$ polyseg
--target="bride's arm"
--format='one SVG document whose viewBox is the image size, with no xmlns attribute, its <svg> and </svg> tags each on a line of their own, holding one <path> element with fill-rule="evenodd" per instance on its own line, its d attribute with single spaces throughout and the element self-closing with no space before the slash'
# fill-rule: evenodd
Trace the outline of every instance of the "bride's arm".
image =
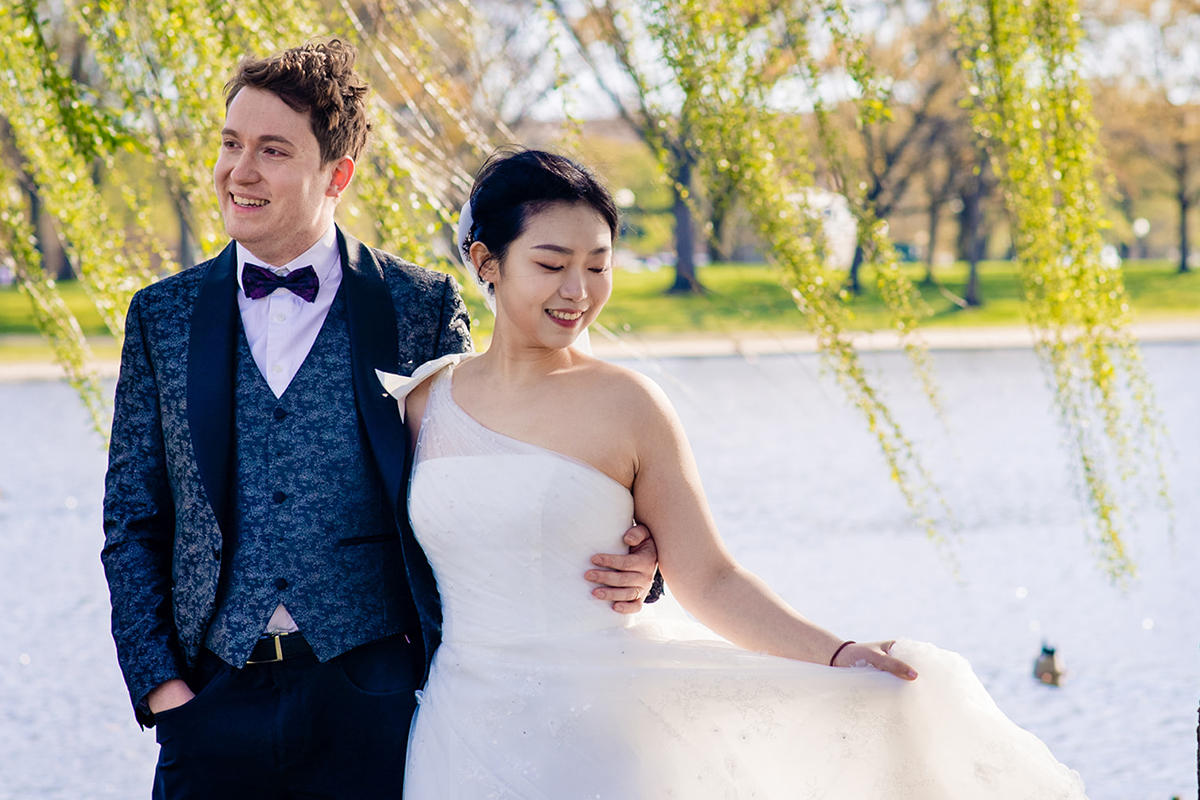
<svg viewBox="0 0 1200 800">
<path fill-rule="evenodd" d="M 758 578 L 735 561 L 720 538 L 705 497 L 691 450 L 674 410 L 657 384 L 641 377 L 634 379 L 640 388 L 629 393 L 630 403 L 625 419 L 636 420 L 632 435 L 635 475 L 633 490 L 636 519 L 653 529 L 663 577 L 683 606 L 705 625 L 737 645 L 746 649 L 827 665 L 844 640 L 800 615 Z M 910 680 L 917 675 L 908 665 L 886 654 L 891 642 L 846 645 L 837 655 L 835 665 L 850 665 L 862 659 L 882 670 Z"/>
<path fill-rule="evenodd" d="M 415 449 L 432 381 L 426 380 L 411 390 L 403 399 L 403 420 L 409 436 L 409 446 Z"/>
</svg>

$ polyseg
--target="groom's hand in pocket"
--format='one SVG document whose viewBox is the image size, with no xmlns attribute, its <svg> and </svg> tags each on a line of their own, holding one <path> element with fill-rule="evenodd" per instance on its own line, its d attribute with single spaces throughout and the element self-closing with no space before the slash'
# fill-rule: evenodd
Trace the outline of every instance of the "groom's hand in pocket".
<svg viewBox="0 0 1200 800">
<path fill-rule="evenodd" d="M 146 697 L 146 704 L 152 714 L 156 714 L 171 710 L 185 704 L 194 698 L 194 694 L 186 682 L 181 679 L 172 679 L 156 687 Z"/>
<path fill-rule="evenodd" d="M 596 568 L 588 570 L 585 574 L 586 580 L 600 585 L 591 592 L 597 598 L 610 601 L 614 610 L 623 614 L 632 614 L 640 611 L 653 583 L 657 565 L 657 550 L 649 529 L 642 525 L 636 525 L 625 533 L 624 540 L 629 547 L 627 554 L 598 554 L 592 557 L 591 562 Z"/>
</svg>

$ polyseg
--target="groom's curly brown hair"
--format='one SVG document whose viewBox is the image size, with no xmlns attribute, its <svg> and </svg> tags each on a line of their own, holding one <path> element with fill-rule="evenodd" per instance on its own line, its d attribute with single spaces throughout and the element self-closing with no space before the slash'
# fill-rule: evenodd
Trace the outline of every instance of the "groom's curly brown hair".
<svg viewBox="0 0 1200 800">
<path fill-rule="evenodd" d="M 367 117 L 366 101 L 369 85 L 353 70 L 357 52 L 352 45 L 342 40 L 334 38 L 326 40 L 314 40 L 267 58 L 248 57 L 242 60 L 234 77 L 224 86 L 227 109 L 240 90 L 249 87 L 272 92 L 298 113 L 309 113 L 311 128 L 319 144 L 322 166 L 348 155 L 357 161 L 365 147 L 371 124 Z"/>
</svg>

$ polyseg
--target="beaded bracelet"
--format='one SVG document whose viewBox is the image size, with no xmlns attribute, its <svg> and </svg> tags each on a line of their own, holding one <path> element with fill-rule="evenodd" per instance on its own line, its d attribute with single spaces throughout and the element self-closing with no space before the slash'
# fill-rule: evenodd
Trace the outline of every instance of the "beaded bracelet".
<svg viewBox="0 0 1200 800">
<path fill-rule="evenodd" d="M 836 659 L 843 649 L 852 644 L 855 644 L 856 642 L 852 640 L 847 640 L 840 645 L 836 650 L 830 660 L 829 664 L 832 668 Z"/>
</svg>

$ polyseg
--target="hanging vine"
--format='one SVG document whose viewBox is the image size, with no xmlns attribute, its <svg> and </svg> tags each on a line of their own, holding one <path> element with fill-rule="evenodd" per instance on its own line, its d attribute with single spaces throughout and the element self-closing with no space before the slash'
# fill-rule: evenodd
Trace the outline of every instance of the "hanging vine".
<svg viewBox="0 0 1200 800">
<path fill-rule="evenodd" d="M 458 156 L 459 146 L 490 152 L 484 124 L 477 120 L 455 92 L 454 81 L 441 59 L 445 52 L 470 53 L 471 44 L 468 9 L 447 4 L 402 2 L 381 9 L 369 22 L 346 0 L 339 1 L 349 29 L 362 48 L 359 67 L 375 73 L 378 90 L 371 95 L 374 129 L 365 171 L 359 172 L 348 211 L 352 218 L 363 218 L 373 225 L 378 245 L 411 261 L 426 265 L 446 264 L 449 248 L 437 248 L 442 226 L 452 227 L 459 211 L 454 199 L 467 197 L 472 179 Z M 424 28 L 410 23 L 424 11 L 451 42 L 440 49 Z"/>
<path fill-rule="evenodd" d="M 994 160 L 1014 226 L 1014 243 L 1029 322 L 1054 395 L 1066 441 L 1078 467 L 1092 513 L 1099 552 L 1112 578 L 1121 582 L 1135 573 L 1122 533 L 1123 524 L 1118 495 L 1119 482 L 1152 474 L 1163 500 L 1169 503 L 1167 480 L 1160 453 L 1165 432 L 1136 340 L 1129 330 L 1130 310 L 1120 271 L 1100 260 L 1105 207 L 1097 167 L 1097 125 L 1091 113 L 1090 94 L 1080 75 L 1078 47 L 1083 34 L 1076 0 L 984 0 L 976 3 L 948 2 L 960 39 L 962 69 L 969 75 L 975 127 Z"/>
<path fill-rule="evenodd" d="M 76 319 L 60 295 L 55 284 L 43 270 L 41 256 L 35 245 L 36 237 L 25 212 L 23 199 L 14 176 L 0 163 L 0 258 L 12 271 L 22 292 L 30 299 L 38 328 L 50 344 L 58 362 L 63 368 L 70 384 L 80 396 L 101 434 L 107 413 L 103 394 L 97 377 L 90 367 L 91 350 Z"/>
<path fill-rule="evenodd" d="M 113 118 L 104 114 L 82 88 L 61 71 L 42 29 L 36 2 L 24 0 L 0 17 L 0 38 L 7 43 L 0 51 L 0 106 L 5 112 L 8 131 L 20 161 L 21 175 L 9 167 L 0 170 L 4 259 L 10 263 L 24 292 L 31 298 L 38 326 L 48 338 L 72 385 L 79 390 L 99 432 L 107 429 L 105 408 L 88 346 L 76 319 L 64 302 L 54 281 L 44 274 L 32 224 L 20 199 L 23 189 L 35 190 L 44 208 L 53 215 L 66 255 L 84 280 L 90 297 L 108 328 L 119 336 L 123 325 L 123 313 L 132 289 L 122 280 L 129 263 L 124 232 L 106 226 L 110 211 L 93 180 L 96 169 L 111 166 L 112 150 L 130 141 Z"/>
</svg>

